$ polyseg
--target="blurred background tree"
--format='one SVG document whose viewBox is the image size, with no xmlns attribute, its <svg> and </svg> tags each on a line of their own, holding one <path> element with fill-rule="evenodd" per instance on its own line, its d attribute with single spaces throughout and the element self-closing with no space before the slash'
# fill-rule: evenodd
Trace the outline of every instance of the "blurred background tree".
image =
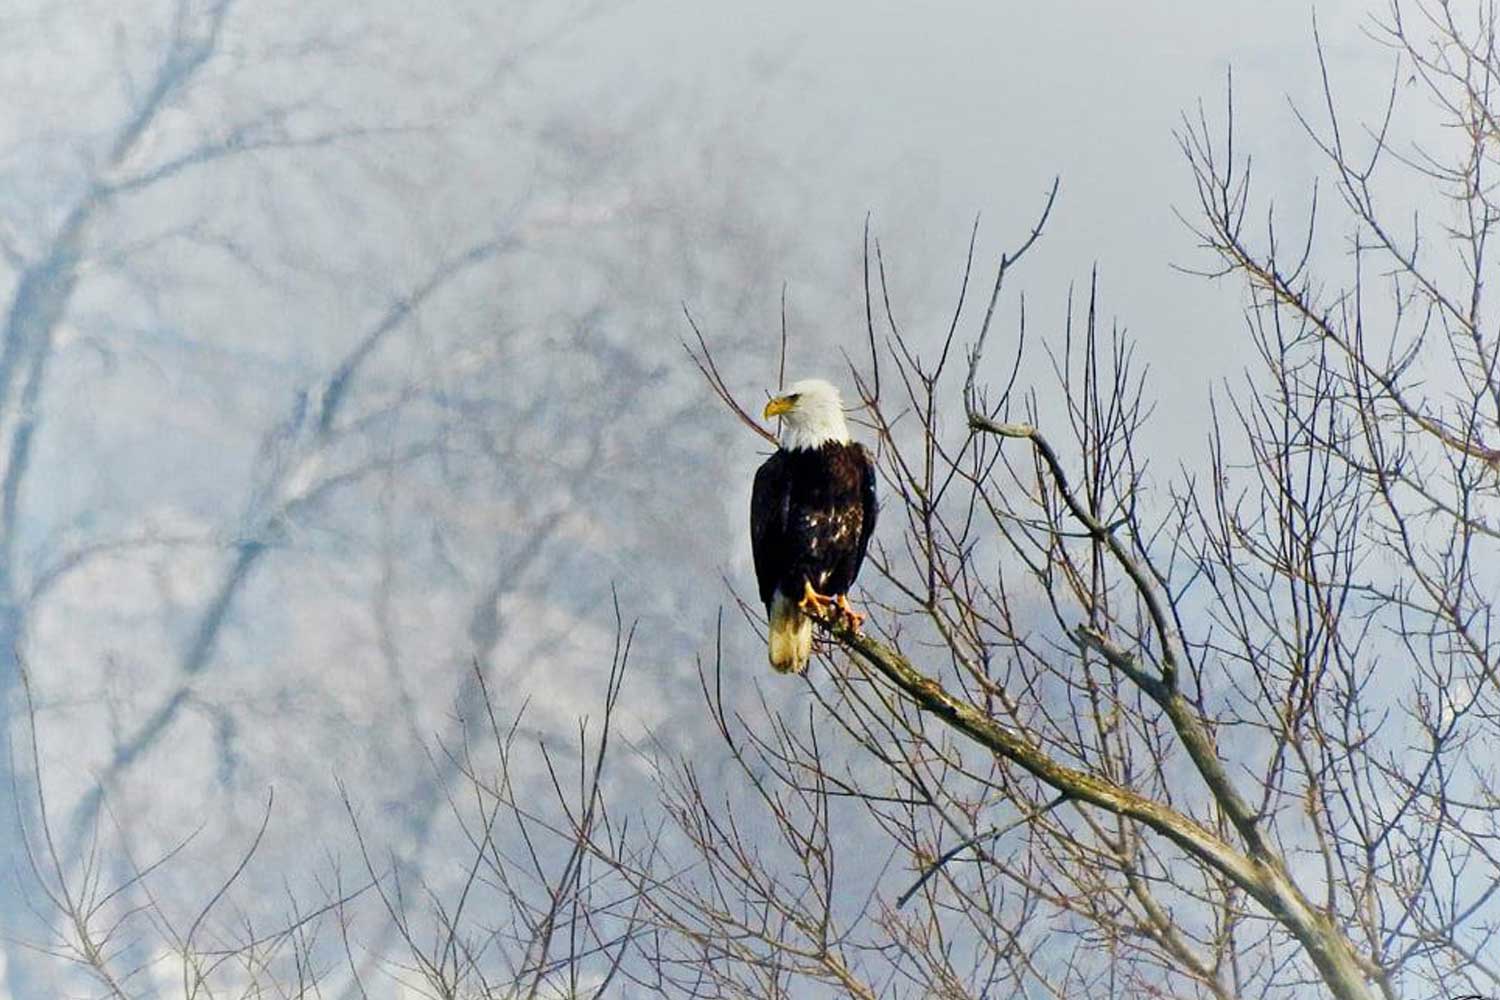
<svg viewBox="0 0 1500 1000">
<path fill-rule="evenodd" d="M 0 169 L 6 307 L 0 361 L 0 717 L 20 782 L 0 781 L 6 860 L 0 935 L 11 996 L 51 995 L 53 971 L 25 945 L 72 933 L 35 884 L 18 832 L 42 827 L 28 768 L 18 669 L 29 666 L 60 878 L 130 881 L 128 857 L 150 855 L 203 825 L 186 858 L 159 873 L 161 899 L 190 900 L 258 826 L 267 786 L 278 804 L 248 888 L 277 912 L 283 873 L 311 876 L 307 845 L 349 833 L 332 777 L 356 781 L 397 870 L 425 869 L 447 772 L 425 753 L 433 738 L 462 741 L 481 671 L 532 701 L 527 723 L 540 732 L 569 731 L 581 692 L 541 681 L 608 648 L 610 580 L 630 588 L 632 613 L 649 617 L 662 661 L 684 660 L 709 613 L 683 610 L 682 596 L 718 574 L 718 554 L 687 545 L 670 568 L 646 560 L 681 535 L 718 533 L 723 510 L 680 493 L 677 470 L 728 450 L 729 430 L 711 423 L 674 333 L 682 296 L 711 297 L 718 319 L 775 326 L 773 262 L 793 256 L 748 209 L 755 194 L 728 164 L 750 162 L 733 122 L 717 126 L 712 149 L 678 123 L 697 110 L 658 88 L 579 90 L 572 40 L 619 10 L 600 4 L 462 4 L 431 18 L 402 5 L 180 3 L 40 4 L 7 13 L 5 160 Z M 665 725 L 684 699 L 662 698 L 651 719 Z M 683 160 L 664 172 L 653 153 L 674 145 Z M 141 885 L 113 902 L 139 906 Z"/>
</svg>

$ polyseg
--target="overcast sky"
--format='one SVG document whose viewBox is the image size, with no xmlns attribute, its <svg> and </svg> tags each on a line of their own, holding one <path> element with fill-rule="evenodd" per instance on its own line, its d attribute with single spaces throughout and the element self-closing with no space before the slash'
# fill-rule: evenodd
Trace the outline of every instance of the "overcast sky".
<svg viewBox="0 0 1500 1000">
<path fill-rule="evenodd" d="M 1226 73 L 1233 66 L 1241 149 L 1255 151 L 1259 183 L 1288 198 L 1301 198 L 1321 165 L 1287 104 L 1322 110 L 1311 4 L 1294 0 L 1250 4 L 1057 2 L 1044 4 L 771 2 L 729 5 L 663 1 L 632 4 L 588 29 L 574 41 L 583 65 L 623 90 L 664 88 L 700 116 L 706 138 L 730 120 L 746 121 L 748 134 L 771 151 L 786 201 L 764 205 L 771 216 L 790 206 L 805 250 L 837 263 L 832 304 L 791 267 L 783 275 L 808 318 L 857 335 L 861 316 L 853 269 L 865 212 L 881 234 L 907 317 L 942 318 L 950 303 L 969 226 L 981 214 L 983 246 L 998 252 L 1025 234 L 1052 176 L 1062 177 L 1062 194 L 1045 242 L 1013 287 L 1027 291 L 1032 322 L 1059 324 L 1063 289 L 1100 265 L 1105 308 L 1136 335 L 1151 362 L 1193 360 L 1193 375 L 1233 375 L 1234 345 L 1242 345 L 1241 291 L 1175 273 L 1171 265 L 1203 263 L 1172 210 L 1194 208 L 1190 175 L 1172 134 L 1201 98 L 1212 114 L 1221 115 Z M 1390 78 L 1391 55 L 1365 34 L 1371 15 L 1385 8 L 1338 0 L 1315 8 L 1335 87 L 1361 107 L 1377 107 Z M 1179 368 L 1163 401 L 1163 424 L 1202 412 L 1205 393 L 1177 393 Z"/>
</svg>

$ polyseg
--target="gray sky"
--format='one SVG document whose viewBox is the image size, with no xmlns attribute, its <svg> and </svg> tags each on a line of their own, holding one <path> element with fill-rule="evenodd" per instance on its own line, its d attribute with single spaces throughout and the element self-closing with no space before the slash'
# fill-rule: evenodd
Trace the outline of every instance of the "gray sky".
<svg viewBox="0 0 1500 1000">
<path fill-rule="evenodd" d="M 785 201 L 762 206 L 770 218 L 793 212 L 799 251 L 829 268 L 813 279 L 791 266 L 782 273 L 809 324 L 857 337 L 862 309 L 853 270 L 864 212 L 870 211 L 890 261 L 905 319 L 942 323 L 951 304 L 969 225 L 982 214 L 981 247 L 998 252 L 1025 234 L 1052 176 L 1062 177 L 1062 195 L 1045 240 L 1012 289 L 1027 291 L 1032 322 L 1057 328 L 1065 286 L 1100 265 L 1105 308 L 1136 335 L 1147 360 L 1192 363 L 1187 372 L 1205 379 L 1232 375 L 1235 345 L 1243 344 L 1240 291 L 1176 273 L 1170 265 L 1202 263 L 1172 209 L 1194 207 L 1190 176 L 1171 133 L 1201 98 L 1212 115 L 1221 115 L 1226 70 L 1233 65 L 1242 149 L 1255 149 L 1261 188 L 1300 200 L 1320 164 L 1289 109 L 1288 98 L 1316 112 L 1322 109 L 1312 32 L 1313 5 L 1295 0 L 1250 4 L 1060 2 L 1046 4 L 773 2 L 758 4 L 640 3 L 604 20 L 574 43 L 593 69 L 623 89 L 686 91 L 685 105 L 710 135 L 726 121 L 741 121 L 750 140 L 769 149 Z M 1363 34 L 1372 6 L 1336 1 L 1316 8 L 1336 88 L 1367 108 L 1384 97 L 1391 60 Z M 1184 369 L 1173 367 L 1173 392 L 1162 394 L 1163 425 L 1202 414 L 1205 393 L 1177 390 Z"/>
</svg>

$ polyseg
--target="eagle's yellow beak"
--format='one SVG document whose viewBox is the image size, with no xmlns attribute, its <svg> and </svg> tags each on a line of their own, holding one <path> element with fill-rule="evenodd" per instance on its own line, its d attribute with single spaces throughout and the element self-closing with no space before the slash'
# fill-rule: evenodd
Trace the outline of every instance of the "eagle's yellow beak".
<svg viewBox="0 0 1500 1000">
<path fill-rule="evenodd" d="M 795 397 L 781 396 L 770 399 L 764 409 L 763 418 L 768 420 L 772 417 L 784 414 L 792 410 L 795 405 Z"/>
</svg>

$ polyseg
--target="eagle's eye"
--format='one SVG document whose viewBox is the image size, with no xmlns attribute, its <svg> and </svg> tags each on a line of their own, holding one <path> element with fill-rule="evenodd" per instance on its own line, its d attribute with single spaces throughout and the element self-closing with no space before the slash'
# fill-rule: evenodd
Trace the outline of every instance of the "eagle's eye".
<svg viewBox="0 0 1500 1000">
<path fill-rule="evenodd" d="M 800 398 L 801 394 L 799 393 L 790 394 L 787 398 L 793 404 L 797 403 Z"/>
</svg>

